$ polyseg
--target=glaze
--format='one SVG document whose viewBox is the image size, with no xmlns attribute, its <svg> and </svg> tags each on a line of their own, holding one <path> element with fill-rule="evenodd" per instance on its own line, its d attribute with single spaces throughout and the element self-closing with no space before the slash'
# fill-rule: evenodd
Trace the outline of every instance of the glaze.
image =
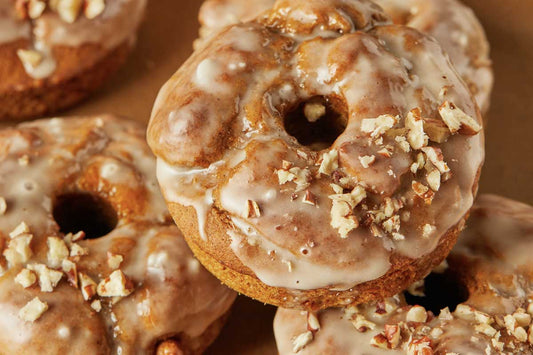
<svg viewBox="0 0 533 355">
<path fill-rule="evenodd" d="M 416 342 L 429 344 L 423 354 L 533 354 L 533 340 L 531 327 L 532 305 L 531 260 L 528 256 L 533 240 L 533 207 L 494 195 L 481 195 L 473 208 L 469 224 L 449 258 L 449 271 L 457 275 L 469 292 L 469 296 L 452 313 L 446 308 L 435 316 L 421 307 L 407 305 L 401 295 L 379 302 L 346 309 L 331 309 L 317 313 L 320 329 L 309 338 L 301 338 L 308 344 L 299 346 L 302 350 L 294 351 L 297 336 L 310 330 L 306 312 L 279 309 L 274 320 L 274 330 L 280 354 L 360 354 L 415 354 Z M 395 337 L 393 333 L 398 325 L 402 335 Z M 412 321 L 421 315 L 419 321 Z"/>
<path fill-rule="evenodd" d="M 203 268 L 193 256 L 179 231 L 171 223 L 154 175 L 155 161 L 144 141 L 144 131 L 133 122 L 106 115 L 96 117 L 40 120 L 0 131 L 0 195 L 6 202 L 5 212 L 0 218 L 0 267 L 2 275 L 0 279 L 0 343 L 3 351 L 10 353 L 43 353 L 73 352 L 130 354 L 155 351 L 159 341 L 172 337 L 186 346 L 191 339 L 202 339 L 209 327 L 228 311 L 236 294 L 223 286 Z M 56 220 L 61 197 L 72 193 L 87 193 L 107 201 L 116 214 L 117 225 L 99 239 L 83 238 L 83 234 L 65 234 Z M 33 322 L 20 318 L 19 310 L 35 296 L 49 308 Z M 27 250 L 13 247 L 15 242 L 27 235 L 31 236 Z M 208 346 L 201 340 L 193 340 L 190 351 L 194 353 Z M 33 269 L 39 281 L 30 282 Z"/>
</svg>

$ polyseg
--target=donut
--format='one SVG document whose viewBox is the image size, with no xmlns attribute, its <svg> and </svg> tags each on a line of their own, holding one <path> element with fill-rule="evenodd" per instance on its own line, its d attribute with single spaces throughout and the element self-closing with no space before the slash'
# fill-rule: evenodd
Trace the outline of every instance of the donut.
<svg viewBox="0 0 533 355">
<path fill-rule="evenodd" d="M 171 221 L 158 188 L 155 175 L 155 161 L 144 140 L 144 129 L 133 122 L 108 115 L 100 116 L 41 120 L 0 130 L 0 350 L 6 354 L 139 354 L 199 354 L 214 340 L 223 325 L 236 294 L 224 286 L 201 266 L 187 246 L 180 232 Z"/>
<path fill-rule="evenodd" d="M 147 0 L 0 0 L 0 97 L 0 121 L 25 119 L 53 113 L 73 105 L 101 86 L 125 61 L 135 42 L 137 28 L 142 20 Z"/>
<path fill-rule="evenodd" d="M 533 314 L 533 266 L 530 255 L 533 245 L 533 207 L 495 195 L 481 195 L 475 204 L 468 225 L 448 259 L 447 268 L 440 268 L 426 279 L 425 297 L 412 297 L 409 303 L 401 294 L 381 301 L 344 309 L 338 308 L 307 314 L 301 311 L 278 309 L 274 322 L 274 328 L 279 354 L 428 354 L 533 354 L 533 326 L 531 322 Z"/>
<path fill-rule="evenodd" d="M 370 1 L 300 1 L 278 1 L 272 11 L 261 19 L 229 27 L 193 55 L 161 89 L 154 106 L 148 130 L 148 142 L 157 157 L 157 176 L 170 212 L 198 259 L 216 276 L 232 288 L 259 301 L 288 308 L 314 309 L 364 302 L 393 295 L 422 278 L 450 252 L 472 204 L 484 155 L 481 117 L 472 96 L 449 63 L 437 42 L 413 29 L 390 24 L 381 9 Z"/>
<path fill-rule="evenodd" d="M 482 26 L 471 9 L 464 5 L 459 0 L 373 0 L 379 5 L 391 16 L 394 23 L 409 26 L 436 38 L 447 53 L 455 67 L 474 95 L 483 113 L 488 112 L 493 82 L 492 64 L 490 58 L 490 48 Z M 271 8 L 276 0 L 206 0 L 200 9 L 199 18 L 201 24 L 200 33 L 200 39 L 196 42 L 195 47 L 199 47 L 204 41 L 227 26 L 236 23 L 249 21 Z"/>
</svg>

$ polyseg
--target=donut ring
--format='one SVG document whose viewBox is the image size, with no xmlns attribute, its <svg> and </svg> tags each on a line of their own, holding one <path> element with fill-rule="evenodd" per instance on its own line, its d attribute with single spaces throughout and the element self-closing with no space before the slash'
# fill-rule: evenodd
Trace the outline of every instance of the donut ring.
<svg viewBox="0 0 533 355">
<path fill-rule="evenodd" d="M 401 295 L 376 303 L 363 305 L 348 310 L 331 309 L 309 316 L 313 331 L 308 333 L 306 314 L 299 311 L 279 309 L 274 320 L 274 330 L 280 354 L 372 354 L 376 353 L 409 354 L 533 354 L 533 328 L 531 321 L 533 314 L 533 266 L 530 255 L 533 245 L 533 207 L 493 195 L 483 195 L 477 200 L 465 231 L 448 259 L 449 266 L 444 275 L 453 277 L 455 288 L 450 284 L 433 293 L 435 297 L 442 296 L 439 291 L 449 297 L 455 290 L 464 288 L 467 292 L 456 309 L 444 308 L 435 314 L 421 306 L 409 306 Z"/>
<path fill-rule="evenodd" d="M 0 121 L 35 117 L 59 111 L 75 104 L 99 87 L 124 63 L 135 42 L 136 31 L 144 15 L 147 0 L 82 0 L 78 1 L 62 0 L 1 0 L 0 5 L 0 103 Z"/>
<path fill-rule="evenodd" d="M 434 37 L 449 55 L 452 62 L 461 76 L 468 85 L 483 113 L 488 112 L 493 82 L 493 76 L 489 45 L 482 26 L 471 9 L 456 0 L 373 0 L 379 5 L 391 16 L 394 23 L 409 26 Z M 199 19 L 202 26 L 200 30 L 200 38 L 194 46 L 198 47 L 203 42 L 228 25 L 249 21 L 273 7 L 275 0 L 206 0 L 200 10 Z"/>
<path fill-rule="evenodd" d="M 393 295 L 427 274 L 445 258 L 454 243 L 473 201 L 484 154 L 481 118 L 473 98 L 435 41 L 408 27 L 389 25 L 382 10 L 369 1 L 301 1 L 289 5 L 279 0 L 272 11 L 259 20 L 229 27 L 194 54 L 163 87 L 156 101 L 148 131 L 148 142 L 158 159 L 158 178 L 172 215 L 198 258 L 207 268 L 229 286 L 260 301 L 289 308 L 313 309 L 363 302 Z"/>
<path fill-rule="evenodd" d="M 71 353 L 104 354 L 114 353 L 131 354 L 144 353 L 171 354 L 199 354 L 214 340 L 223 324 L 229 309 L 236 295 L 205 270 L 193 256 L 177 228 L 171 223 L 154 176 L 155 162 L 144 140 L 143 129 L 132 122 L 110 116 L 41 120 L 0 131 L 0 320 L 0 347 L 2 353 L 47 354 Z M 76 233 L 82 226 L 86 232 Z"/>
</svg>

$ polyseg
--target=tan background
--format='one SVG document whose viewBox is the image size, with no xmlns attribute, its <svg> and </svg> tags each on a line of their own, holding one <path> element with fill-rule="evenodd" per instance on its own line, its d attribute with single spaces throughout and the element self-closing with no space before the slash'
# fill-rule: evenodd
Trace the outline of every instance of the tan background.
<svg viewBox="0 0 533 355">
<path fill-rule="evenodd" d="M 533 116 L 533 81 L 533 20 L 529 17 L 533 9 L 533 0 L 466 0 L 475 10 L 485 26 L 492 45 L 492 54 L 496 76 L 496 83 L 489 115 L 489 124 L 487 132 L 487 157 L 481 184 L 481 191 L 500 194 L 533 204 L 533 190 L 529 182 L 533 177 Z M 107 112 L 123 115 L 142 122 L 148 121 L 152 104 L 159 88 L 191 53 L 191 45 L 197 33 L 198 27 L 196 16 L 201 0 L 151 0 L 147 18 L 141 30 L 137 47 L 126 66 L 115 76 L 111 82 L 90 100 L 65 114 L 89 114 Z M 275 308 L 240 297 L 236 304 L 229 322 L 218 340 L 207 354 L 270 354 L 275 352 L 271 323 Z"/>
</svg>

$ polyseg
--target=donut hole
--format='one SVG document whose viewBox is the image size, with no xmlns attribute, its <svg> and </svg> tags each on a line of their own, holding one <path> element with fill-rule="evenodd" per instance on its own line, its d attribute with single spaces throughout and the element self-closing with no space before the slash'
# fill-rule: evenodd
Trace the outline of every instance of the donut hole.
<svg viewBox="0 0 533 355">
<path fill-rule="evenodd" d="M 85 232 L 85 239 L 95 239 L 108 234 L 116 227 L 118 221 L 118 217 L 116 212 L 110 203 L 98 196 L 88 193 L 69 193 L 58 196 L 54 204 L 53 212 L 53 216 L 62 233 L 76 233 L 80 231 Z"/>
<path fill-rule="evenodd" d="M 329 148 L 337 138 L 340 135 L 344 132 L 347 124 L 347 110 L 344 104 L 338 100 L 332 100 L 322 96 L 317 96 L 297 104 L 284 115 L 284 127 L 287 133 L 294 137 L 300 144 L 316 151 Z"/>
<path fill-rule="evenodd" d="M 451 312 L 455 311 L 457 305 L 466 301 L 469 297 L 469 293 L 466 287 L 459 279 L 455 273 L 447 271 L 443 273 L 432 273 L 425 278 L 424 283 L 424 296 L 416 296 L 406 291 L 404 294 L 406 301 L 409 305 L 418 305 L 423 306 L 426 310 L 430 310 L 436 315 L 440 314 L 441 310 L 447 307 L 449 308 Z"/>
</svg>

